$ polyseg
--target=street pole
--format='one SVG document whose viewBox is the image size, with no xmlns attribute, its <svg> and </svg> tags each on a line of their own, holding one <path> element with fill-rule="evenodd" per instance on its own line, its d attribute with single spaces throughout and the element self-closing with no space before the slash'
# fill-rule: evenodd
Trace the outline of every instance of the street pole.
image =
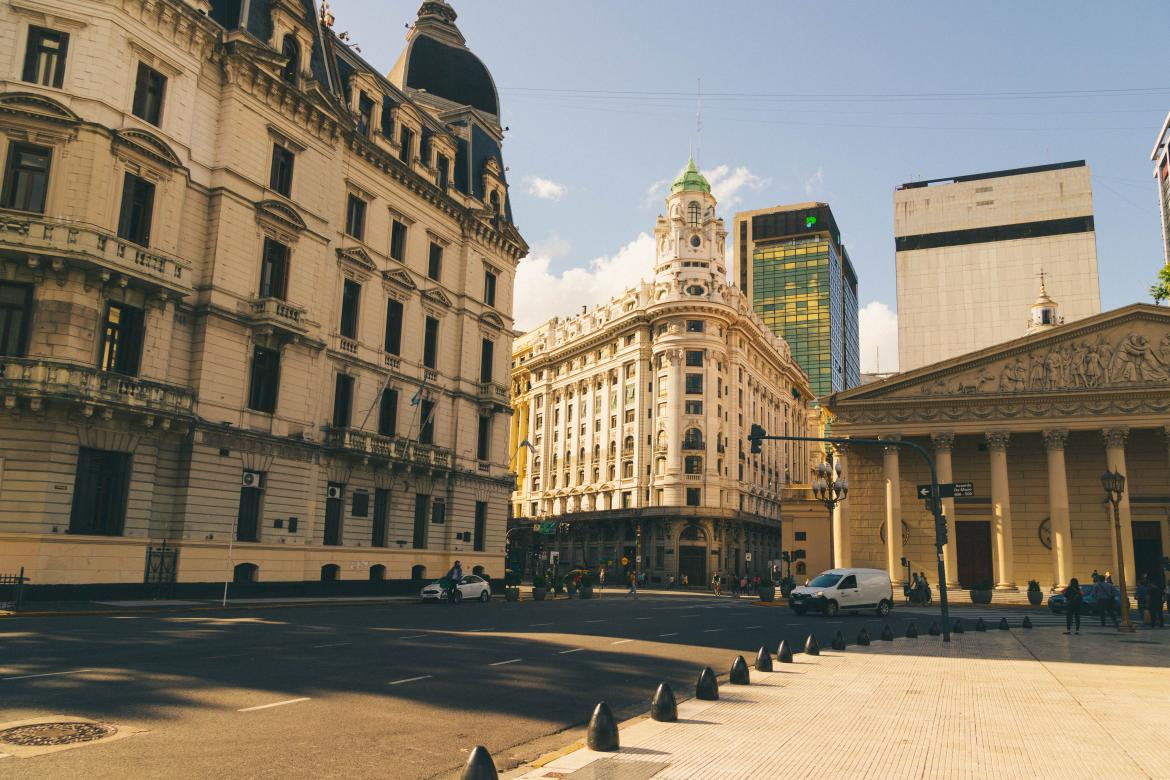
<svg viewBox="0 0 1170 780">
<path fill-rule="evenodd" d="M 1125 570 L 1119 509 L 1119 499 L 1114 499 L 1111 494 L 1110 501 L 1112 505 L 1115 527 L 1115 536 L 1117 555 L 1117 564 L 1116 568 L 1119 577 L 1121 596 L 1121 624 L 1118 631 L 1133 633 L 1135 629 L 1130 620 L 1130 604 L 1128 596 L 1126 574 Z"/>
</svg>

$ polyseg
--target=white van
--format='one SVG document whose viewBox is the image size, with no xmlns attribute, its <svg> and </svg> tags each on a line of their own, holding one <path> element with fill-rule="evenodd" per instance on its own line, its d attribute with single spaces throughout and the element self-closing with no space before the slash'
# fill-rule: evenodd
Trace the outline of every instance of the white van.
<svg viewBox="0 0 1170 780">
<path fill-rule="evenodd" d="M 815 577 L 806 585 L 795 588 L 790 595 L 789 603 L 795 613 L 802 615 L 811 610 L 819 611 L 826 616 L 836 615 L 840 610 L 873 609 L 882 617 L 887 617 L 893 605 L 893 594 L 891 581 L 887 572 L 883 570 L 863 568 L 840 568 L 826 571 Z"/>
</svg>

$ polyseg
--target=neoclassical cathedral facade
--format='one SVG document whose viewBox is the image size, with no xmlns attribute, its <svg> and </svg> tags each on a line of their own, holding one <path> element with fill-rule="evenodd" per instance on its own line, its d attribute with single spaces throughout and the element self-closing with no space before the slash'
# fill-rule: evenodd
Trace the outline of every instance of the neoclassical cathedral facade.
<svg viewBox="0 0 1170 780">
<path fill-rule="evenodd" d="M 741 291 L 728 283 L 725 264 L 726 230 L 710 186 L 691 161 L 673 184 L 655 228 L 657 252 L 652 280 L 572 317 L 553 319 L 516 339 L 513 355 L 511 449 L 516 460 L 517 488 L 513 495 L 513 517 L 536 523 L 534 535 L 518 537 L 517 548 L 559 550 L 561 564 L 609 567 L 618 577 L 634 569 L 647 572 L 652 582 L 685 576 L 695 586 L 708 581 L 714 572 L 762 573 L 780 554 L 780 493 L 786 484 L 805 481 L 811 448 L 796 442 L 752 456 L 744 440 L 751 423 L 802 436 L 814 418 L 808 379 L 792 359 L 787 344 L 764 326 Z"/>
</svg>

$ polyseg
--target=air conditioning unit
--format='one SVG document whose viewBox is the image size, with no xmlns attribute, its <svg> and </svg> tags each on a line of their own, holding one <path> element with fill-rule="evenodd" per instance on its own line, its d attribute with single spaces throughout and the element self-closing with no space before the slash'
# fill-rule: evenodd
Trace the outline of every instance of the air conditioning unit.
<svg viewBox="0 0 1170 780">
<path fill-rule="evenodd" d="M 340 486 L 329 486 L 327 489 L 327 499 L 336 499 L 340 500 L 342 496 L 341 495 L 342 490 Z"/>
<path fill-rule="evenodd" d="M 241 483 L 244 488 L 261 488 L 261 473 L 256 471 L 251 471 L 245 470 L 242 475 Z"/>
</svg>

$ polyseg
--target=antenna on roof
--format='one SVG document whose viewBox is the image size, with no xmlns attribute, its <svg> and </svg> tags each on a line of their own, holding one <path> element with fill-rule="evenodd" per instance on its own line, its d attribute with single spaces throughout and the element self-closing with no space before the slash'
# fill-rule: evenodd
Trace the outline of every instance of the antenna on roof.
<svg viewBox="0 0 1170 780">
<path fill-rule="evenodd" d="M 697 83 L 697 91 L 696 134 L 696 139 L 698 162 L 701 168 L 701 135 L 702 131 L 701 112 L 702 107 L 701 102 L 701 77 L 699 77 Z"/>
</svg>

